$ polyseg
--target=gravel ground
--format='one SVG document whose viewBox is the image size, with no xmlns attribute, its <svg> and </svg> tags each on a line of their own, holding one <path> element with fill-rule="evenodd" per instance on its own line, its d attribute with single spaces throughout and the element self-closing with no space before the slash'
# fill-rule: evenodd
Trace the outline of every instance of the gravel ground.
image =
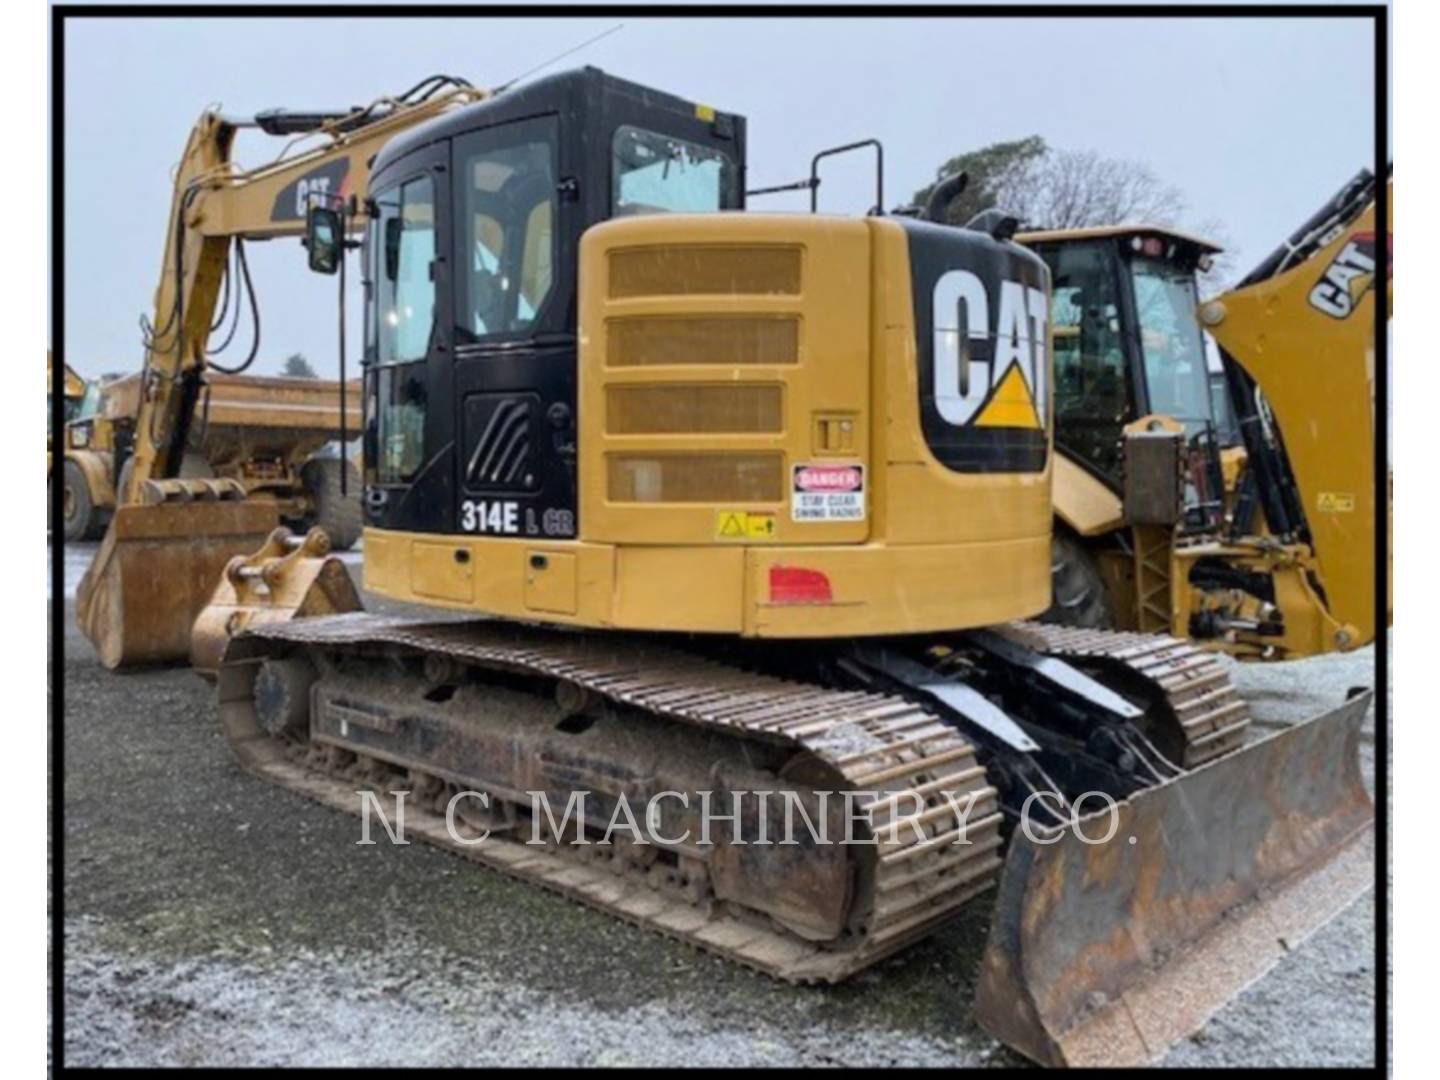
<svg viewBox="0 0 1440 1080">
<path fill-rule="evenodd" d="M 978 901 L 942 932 L 837 988 L 785 986 L 421 845 L 357 847 L 355 819 L 248 778 L 233 764 L 215 725 L 211 690 L 183 669 L 118 676 L 101 669 L 73 624 L 73 587 L 90 551 L 67 552 L 64 763 L 64 1058 L 70 1065 L 1016 1065 L 1024 1062 L 977 1029 L 967 1011 L 989 911 Z M 1342 913 L 1165 1059 L 1169 1065 L 1362 1065 L 1374 1062 L 1373 898 L 1368 895 Z M 1372 683 L 1369 649 L 1349 656 L 1236 672 L 1260 719 L 1278 724 L 1340 701 L 1347 687 Z M 1373 774 L 1373 743 L 1365 744 L 1365 768 Z"/>
</svg>

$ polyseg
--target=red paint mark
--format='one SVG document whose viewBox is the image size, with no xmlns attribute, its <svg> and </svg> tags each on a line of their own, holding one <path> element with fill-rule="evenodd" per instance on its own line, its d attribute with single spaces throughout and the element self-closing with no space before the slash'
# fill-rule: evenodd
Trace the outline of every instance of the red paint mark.
<svg viewBox="0 0 1440 1080">
<path fill-rule="evenodd" d="M 769 569 L 769 581 L 770 601 L 775 604 L 831 604 L 833 599 L 830 581 L 824 573 L 811 569 L 776 565 Z"/>
</svg>

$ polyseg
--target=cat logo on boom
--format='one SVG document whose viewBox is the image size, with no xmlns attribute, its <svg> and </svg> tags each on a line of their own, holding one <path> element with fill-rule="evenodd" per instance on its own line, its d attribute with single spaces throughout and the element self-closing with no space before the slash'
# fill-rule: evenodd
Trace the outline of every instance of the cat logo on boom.
<svg viewBox="0 0 1440 1080">
<path fill-rule="evenodd" d="M 1350 316 L 1361 298 L 1373 285 L 1376 266 L 1376 234 L 1370 231 L 1356 232 L 1337 254 L 1308 295 L 1312 307 L 1333 318 L 1344 319 Z"/>
<path fill-rule="evenodd" d="M 997 324 L 991 339 L 990 298 L 982 278 L 969 270 L 951 269 L 938 278 L 933 293 L 934 360 L 934 401 L 943 420 L 958 427 L 1043 429 L 1046 405 L 1048 363 L 1045 355 L 1048 303 L 1045 291 L 1017 281 L 1001 279 Z"/>
</svg>

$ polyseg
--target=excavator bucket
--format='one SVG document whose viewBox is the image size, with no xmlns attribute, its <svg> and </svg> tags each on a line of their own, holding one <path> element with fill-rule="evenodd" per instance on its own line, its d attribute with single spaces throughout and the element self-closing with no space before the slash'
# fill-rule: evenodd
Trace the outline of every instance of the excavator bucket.
<svg viewBox="0 0 1440 1080">
<path fill-rule="evenodd" d="M 246 500 L 239 484 L 222 480 L 167 480 L 142 484 L 142 502 L 117 507 L 104 538 L 76 593 L 77 622 L 107 668 L 183 660 L 189 655 L 191 627 L 229 559 L 254 549 L 277 524 L 278 516 L 274 503 Z"/>
<path fill-rule="evenodd" d="M 195 620 L 190 639 L 191 667 L 213 682 L 230 639 L 242 631 L 302 617 L 358 611 L 363 605 L 346 568 L 339 559 L 329 555 L 330 543 L 325 531 L 317 527 L 301 538 L 283 527 L 273 530 L 258 551 L 231 559 L 222 571 L 208 603 Z"/>
<path fill-rule="evenodd" d="M 1201 1025 L 1228 1000 L 1271 968 L 1286 951 L 1362 894 L 1373 881 L 1373 805 L 1362 783 L 1358 758 L 1359 729 L 1373 694 L 1365 693 L 1330 711 L 1136 795 L 1061 831 L 1015 829 L 1002 877 L 977 993 L 975 1018 L 994 1036 L 1043 1064 L 1123 1066 L 1150 1063 Z"/>
</svg>

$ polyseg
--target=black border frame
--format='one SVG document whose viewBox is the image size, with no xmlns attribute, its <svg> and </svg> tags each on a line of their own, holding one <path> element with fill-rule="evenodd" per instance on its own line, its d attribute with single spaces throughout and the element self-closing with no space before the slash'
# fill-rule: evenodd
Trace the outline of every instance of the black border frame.
<svg viewBox="0 0 1440 1080">
<path fill-rule="evenodd" d="M 50 153 L 51 247 L 50 276 L 52 353 L 63 361 L 52 366 L 51 425 L 57 432 L 63 424 L 64 339 L 65 29 L 69 20 L 137 18 L 328 18 L 373 19 L 404 18 L 594 17 L 612 15 L 639 18 L 767 18 L 823 15 L 848 18 L 1160 18 L 1348 18 L 1370 21 L 1373 40 L 1374 98 L 1373 173 L 1382 179 L 1389 162 L 1389 8 L 1383 4 L 1201 4 L 1178 6 L 1158 4 L 1081 4 L 1004 5 L 1000 4 L 801 7 L 781 4 L 695 6 L 579 5 L 416 5 L 334 6 L 255 4 L 217 6 L 146 4 L 77 4 L 50 7 L 52 124 Z M 50 685 L 51 725 L 49 825 L 51 850 L 50 958 L 51 1065 L 57 1075 L 91 1071 L 64 1065 L 63 921 L 64 913 L 64 541 L 58 531 L 51 539 Z M 1375 817 L 1377 834 L 1375 938 L 1375 1061 L 1373 1067 L 1349 1070 L 1387 1075 L 1391 1066 L 1389 1030 L 1389 635 L 1378 628 L 1375 640 Z M 1375 408 L 1376 568 L 1377 623 L 1389 582 L 1389 524 L 1378 508 L 1388 503 L 1389 477 L 1387 409 Z M 1375 374 L 1377 401 L 1389 401 L 1388 324 L 1376 319 Z M 1377 182 L 1376 222 L 1389 219 L 1389 185 Z M 1377 282 L 1391 273 L 1389 245 L 1377 244 Z M 62 519 L 63 486 L 50 485 L 51 520 Z"/>
</svg>

